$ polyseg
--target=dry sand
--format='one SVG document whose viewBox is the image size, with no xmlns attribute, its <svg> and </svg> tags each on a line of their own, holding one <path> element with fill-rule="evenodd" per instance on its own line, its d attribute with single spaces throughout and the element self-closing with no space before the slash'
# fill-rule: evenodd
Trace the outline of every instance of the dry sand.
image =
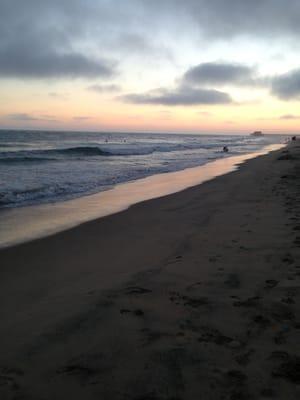
<svg viewBox="0 0 300 400">
<path fill-rule="evenodd" d="M 176 194 L 138 204 L 121 213 L 90 222 L 50 237 L 0 251 L 0 399 L 48 400 L 59 399 L 116 399 L 129 400 L 229 399 L 234 400 L 271 398 L 288 400 L 299 398 L 299 335 L 300 215 L 299 195 L 300 191 L 300 145 L 298 141 L 285 149 L 248 161 L 237 171 Z"/>
</svg>

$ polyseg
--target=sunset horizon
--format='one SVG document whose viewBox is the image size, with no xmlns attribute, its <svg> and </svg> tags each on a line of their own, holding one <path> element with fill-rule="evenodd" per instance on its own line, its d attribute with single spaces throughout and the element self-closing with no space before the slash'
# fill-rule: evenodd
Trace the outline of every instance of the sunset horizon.
<svg viewBox="0 0 300 400">
<path fill-rule="evenodd" d="M 299 400 L 300 368 L 299 336 L 300 250 L 300 0 L 0 0 L 0 355 L 0 400 Z"/>
<path fill-rule="evenodd" d="M 296 53 L 299 46 L 298 33 L 294 18 L 299 10 L 297 1 L 289 1 L 289 8 L 277 1 L 270 7 L 266 1 L 248 4 L 234 1 L 229 7 L 223 1 L 199 2 L 192 0 L 184 2 L 166 0 L 150 4 L 145 1 L 114 2 L 98 0 L 93 2 L 69 1 L 38 2 L 31 0 L 21 4 L 14 1 L 0 3 L 1 34 L 0 49 L 0 129 L 28 129 L 135 132 L 226 133 L 249 133 L 257 129 L 270 133 L 294 134 L 299 132 L 300 68 Z"/>
</svg>

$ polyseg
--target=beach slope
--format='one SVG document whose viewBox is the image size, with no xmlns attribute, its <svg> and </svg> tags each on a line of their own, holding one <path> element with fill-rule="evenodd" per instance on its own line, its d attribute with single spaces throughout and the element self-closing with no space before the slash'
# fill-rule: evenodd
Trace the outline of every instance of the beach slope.
<svg viewBox="0 0 300 400">
<path fill-rule="evenodd" d="M 0 399 L 132 399 L 136 400 L 223 399 L 235 400 L 273 398 L 286 400 L 299 398 L 299 370 L 300 202 L 300 145 L 297 141 L 286 148 L 246 162 L 236 171 L 176 194 L 138 204 L 126 211 L 84 224 L 73 229 L 42 239 L 0 251 Z"/>
</svg>

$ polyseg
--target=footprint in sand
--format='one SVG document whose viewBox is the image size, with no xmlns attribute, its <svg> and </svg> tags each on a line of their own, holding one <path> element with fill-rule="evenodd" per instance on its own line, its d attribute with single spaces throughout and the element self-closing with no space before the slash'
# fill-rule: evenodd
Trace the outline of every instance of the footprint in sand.
<svg viewBox="0 0 300 400">
<path fill-rule="evenodd" d="M 237 274 L 233 273 L 231 273 L 230 275 L 229 273 L 227 280 L 223 283 L 227 286 L 233 289 L 236 289 L 240 287 L 240 280 Z"/>
<path fill-rule="evenodd" d="M 294 261 L 293 257 L 289 254 L 286 254 L 282 259 L 282 261 L 288 264 L 292 264 Z"/>
<path fill-rule="evenodd" d="M 298 245 L 297 246 L 297 248 L 300 244 L 300 237 L 298 236 L 297 236 L 294 241 L 294 244 Z"/>
<path fill-rule="evenodd" d="M 274 398 L 275 396 L 275 391 L 274 393 L 273 389 L 269 388 L 263 388 L 260 393 L 261 393 L 262 396 L 268 398 Z"/>
<path fill-rule="evenodd" d="M 130 286 L 125 289 L 125 294 L 128 295 L 138 295 L 150 293 L 152 292 L 152 290 L 137 286 Z"/>
<path fill-rule="evenodd" d="M 1 368 L 0 369 L 0 387 L 2 386 L 6 386 L 14 390 L 20 389 L 19 388 L 19 386 L 17 382 L 17 378 L 23 376 L 24 374 L 22 370 L 17 368 L 3 367 Z"/>
<path fill-rule="evenodd" d="M 240 385 L 244 383 L 247 379 L 247 377 L 242 371 L 238 370 L 231 370 L 226 373 L 226 377 L 233 383 Z"/>
<path fill-rule="evenodd" d="M 264 328 L 268 327 L 271 323 L 270 319 L 269 319 L 266 317 L 262 315 L 257 315 L 253 317 L 253 321 L 261 327 Z"/>
<path fill-rule="evenodd" d="M 255 353 L 255 350 L 253 349 L 251 349 L 245 353 L 239 354 L 239 355 L 235 357 L 236 362 L 239 364 L 244 366 L 249 364 L 251 355 Z"/>
<path fill-rule="evenodd" d="M 199 281 L 195 283 L 193 283 L 191 284 L 186 287 L 186 290 L 189 291 L 195 289 L 201 285 L 203 284 L 201 283 L 203 282 Z"/>
<path fill-rule="evenodd" d="M 284 304 L 277 302 L 272 305 L 272 307 L 270 311 L 272 318 L 277 321 L 280 322 L 284 323 L 285 321 L 290 322 L 295 320 L 295 315 L 292 310 L 291 307 L 285 304 Z"/>
<path fill-rule="evenodd" d="M 143 311 L 140 309 L 132 310 L 134 311 L 127 309 L 120 309 L 120 314 L 127 314 L 131 313 L 134 314 L 134 315 L 139 317 L 144 316 L 144 311 Z"/>
<path fill-rule="evenodd" d="M 56 374 L 64 379 L 68 378 L 72 378 L 77 380 L 83 385 L 90 385 L 99 383 L 100 374 L 106 371 L 110 371 L 114 367 L 110 360 L 108 360 L 104 354 L 100 353 L 94 353 L 92 354 L 86 354 L 79 357 L 70 361 L 56 370 Z"/>
<path fill-rule="evenodd" d="M 69 364 L 71 365 L 67 365 L 57 370 L 57 374 L 68 375 L 78 375 L 86 377 L 90 376 L 96 373 L 97 371 L 94 369 L 90 368 L 90 367 L 78 364 Z"/>
<path fill-rule="evenodd" d="M 285 297 L 281 299 L 281 303 L 282 302 L 286 304 L 295 304 L 295 300 L 291 297 Z"/>
<path fill-rule="evenodd" d="M 205 327 L 200 328 L 203 332 L 199 338 L 198 337 L 198 342 L 203 343 L 213 343 L 217 345 L 220 345 L 227 346 L 233 349 L 237 349 L 242 347 L 243 343 L 238 340 L 228 336 L 222 334 L 219 330 L 213 328 Z"/>
<path fill-rule="evenodd" d="M 131 313 L 131 310 L 127 309 L 120 309 L 120 314 L 124 314 Z"/>
<path fill-rule="evenodd" d="M 225 384 L 225 386 L 231 389 L 230 400 L 245 400 L 249 398 L 246 385 L 247 381 L 247 375 L 245 375 L 242 371 L 238 370 L 230 370 L 224 374 Z"/>
<path fill-rule="evenodd" d="M 179 255 L 175 256 L 176 257 L 170 259 L 165 262 L 165 265 L 169 265 L 174 264 L 180 262 L 183 257 L 182 255 Z"/>
<path fill-rule="evenodd" d="M 209 303 L 208 298 L 206 297 L 192 297 L 184 295 L 182 295 L 178 292 L 170 292 L 171 297 L 170 295 L 169 299 L 177 305 L 189 306 L 195 308 L 199 308 L 197 307 L 208 305 Z"/>
<path fill-rule="evenodd" d="M 273 279 L 269 279 L 265 281 L 265 289 L 271 289 L 277 286 L 279 282 L 279 281 Z"/>
<path fill-rule="evenodd" d="M 278 366 L 277 366 L 272 370 L 272 374 L 273 376 L 278 378 L 282 378 L 296 384 L 300 384 L 300 357 L 293 357 L 288 355 L 287 359 Z"/>
<path fill-rule="evenodd" d="M 262 298 L 259 296 L 256 296 L 249 298 L 243 301 L 236 301 L 232 304 L 236 307 L 257 307 L 259 302 Z"/>
<path fill-rule="evenodd" d="M 275 344 L 277 345 L 281 345 L 286 343 L 287 341 L 286 337 L 285 336 L 282 332 L 281 332 L 276 335 L 275 335 L 273 339 Z"/>
</svg>

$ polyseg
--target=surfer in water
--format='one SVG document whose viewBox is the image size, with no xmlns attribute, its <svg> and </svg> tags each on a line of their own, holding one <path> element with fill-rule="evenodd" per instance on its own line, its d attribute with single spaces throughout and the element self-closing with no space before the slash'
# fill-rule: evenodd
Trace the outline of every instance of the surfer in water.
<svg viewBox="0 0 300 400">
<path fill-rule="evenodd" d="M 227 153 L 229 150 L 227 146 L 224 146 L 223 148 L 223 152 Z"/>
</svg>

